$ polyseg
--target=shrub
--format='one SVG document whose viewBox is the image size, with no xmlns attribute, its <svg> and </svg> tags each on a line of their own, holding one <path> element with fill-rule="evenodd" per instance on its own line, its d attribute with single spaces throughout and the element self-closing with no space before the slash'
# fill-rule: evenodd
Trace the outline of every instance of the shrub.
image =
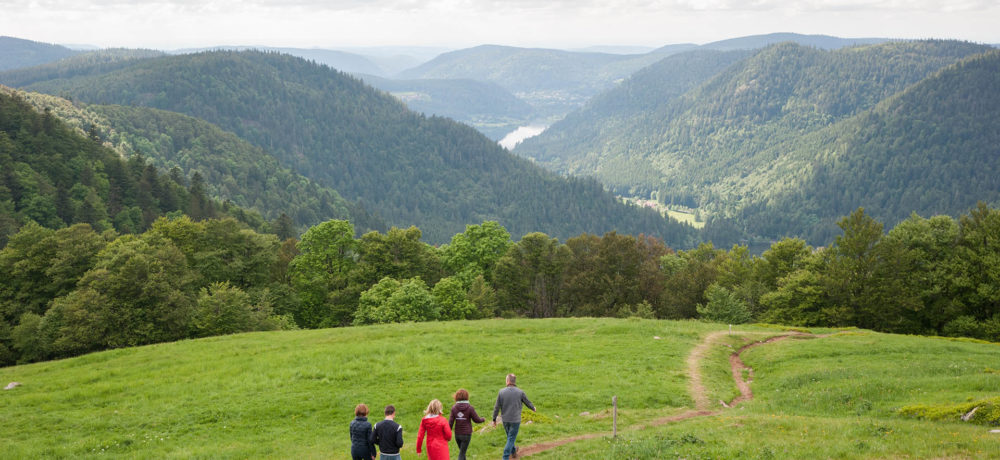
<svg viewBox="0 0 1000 460">
<path fill-rule="evenodd" d="M 705 295 L 708 301 L 706 305 L 698 304 L 696 310 L 702 318 L 709 321 L 730 324 L 741 324 L 751 321 L 751 316 L 746 304 L 739 299 L 732 292 L 716 283 L 712 283 L 706 290 Z"/>
</svg>

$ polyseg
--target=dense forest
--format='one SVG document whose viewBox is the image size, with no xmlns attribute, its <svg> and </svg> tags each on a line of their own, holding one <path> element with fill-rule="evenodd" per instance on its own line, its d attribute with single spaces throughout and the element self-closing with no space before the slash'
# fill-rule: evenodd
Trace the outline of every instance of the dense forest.
<svg viewBox="0 0 1000 460">
<path fill-rule="evenodd" d="M 960 85 L 916 85 L 924 80 L 940 78 L 938 72 L 971 56 L 991 51 L 985 46 L 949 41 L 915 41 L 824 51 L 788 43 L 771 46 L 720 70 L 724 62 L 715 67 L 669 65 L 671 60 L 682 63 L 680 54 L 652 66 L 536 138 L 525 141 L 515 152 L 534 158 L 559 171 L 584 174 L 588 171 L 619 194 L 655 198 L 664 204 L 696 209 L 731 229 L 736 239 L 755 236 L 767 239 L 794 234 L 820 244 L 836 233 L 836 219 L 861 204 L 878 217 L 894 224 L 913 212 L 956 214 L 974 204 L 981 185 L 961 180 L 941 181 L 963 200 L 946 199 L 932 181 L 903 182 L 915 174 L 931 177 L 941 172 L 933 168 L 918 170 L 917 165 L 960 165 L 949 157 L 974 145 L 981 150 L 962 154 L 982 159 L 991 156 L 987 146 L 997 129 L 964 130 L 947 123 L 957 131 L 918 136 L 918 146 L 904 129 L 878 131 L 870 129 L 870 117 L 879 117 L 876 105 L 889 102 L 912 86 L 909 98 L 915 101 L 944 101 L 942 118 L 987 120 L 995 115 L 983 113 L 986 107 L 962 104 L 963 98 L 991 98 L 997 77 L 973 72 L 955 74 L 955 79 L 969 79 Z M 856 150 L 852 143 L 871 143 L 863 156 L 868 165 L 845 168 L 843 150 Z M 890 116 L 918 120 L 924 107 L 898 105 Z M 883 196 L 927 196 L 882 207 Z M 888 168 L 889 181 L 870 180 L 876 164 Z M 891 145 L 906 140 L 910 147 L 893 151 L 870 147 Z M 836 207 L 818 204 L 831 195 L 844 200 Z M 908 155 L 939 157 L 935 161 L 908 159 Z M 804 210 L 798 205 L 803 199 L 815 204 Z M 596 134 L 577 136 L 587 126 Z M 976 163 L 976 168 L 992 169 L 993 165 Z M 854 136 L 863 131 L 878 139 Z M 962 175 L 958 172 L 945 172 L 949 178 Z M 907 172 L 892 170 L 906 164 Z M 977 198 L 994 201 L 993 194 Z M 917 94 L 939 88 L 935 94 Z"/>
<path fill-rule="evenodd" d="M 0 244 L 4 244 L 24 224 L 35 223 L 47 228 L 56 229 L 78 223 L 85 223 L 98 232 L 109 230 L 125 233 L 140 233 L 148 228 L 160 216 L 185 214 L 198 219 L 231 216 L 256 229 L 265 229 L 269 226 L 257 213 L 249 212 L 227 202 L 221 203 L 208 197 L 204 178 L 197 173 L 189 179 L 176 169 L 165 174 L 138 154 L 126 161 L 94 137 L 85 137 L 71 129 L 49 111 L 38 112 L 21 98 L 0 91 L 0 190 Z"/>
<path fill-rule="evenodd" d="M 310 228 L 300 239 L 281 242 L 273 235 L 258 234 L 232 219 L 195 221 L 185 216 L 158 219 L 143 234 L 118 236 L 114 231 L 98 233 L 87 223 L 51 230 L 30 221 L 0 251 L 0 270 L 6 274 L 0 285 L 0 363 L 28 362 L 76 355 L 96 350 L 254 330 L 330 327 L 379 323 L 506 317 L 608 316 L 682 319 L 691 318 L 734 324 L 753 321 L 805 326 L 854 326 L 895 333 L 938 334 L 1000 341 L 1000 263 L 1000 210 L 981 205 L 957 220 L 943 215 L 927 219 L 914 215 L 885 234 L 882 225 L 859 209 L 839 222 L 842 232 L 827 249 L 814 249 L 798 238 L 778 241 L 760 256 L 753 256 L 744 245 L 725 250 L 705 244 L 689 251 L 673 251 L 656 238 L 607 233 L 602 236 L 583 234 L 562 242 L 543 233 L 528 233 L 516 242 L 496 221 L 469 226 L 440 248 L 425 244 L 418 227 L 366 233 L 358 239 L 349 221 L 331 220 Z"/>
<path fill-rule="evenodd" d="M 420 225 L 429 241 L 441 243 L 469 223 L 495 219 L 518 234 L 539 229 L 563 238 L 584 232 L 601 233 L 614 229 L 632 233 L 648 232 L 682 248 L 693 243 L 694 230 L 651 211 L 625 206 L 593 179 L 565 179 L 510 154 L 473 129 L 444 118 L 423 116 L 407 110 L 400 101 L 332 69 L 289 56 L 256 52 L 215 52 L 134 61 L 130 66 L 113 72 L 34 83 L 29 88 L 93 103 L 147 106 L 182 113 L 209 121 L 272 153 L 286 167 L 340 193 L 393 225 Z"/>
</svg>

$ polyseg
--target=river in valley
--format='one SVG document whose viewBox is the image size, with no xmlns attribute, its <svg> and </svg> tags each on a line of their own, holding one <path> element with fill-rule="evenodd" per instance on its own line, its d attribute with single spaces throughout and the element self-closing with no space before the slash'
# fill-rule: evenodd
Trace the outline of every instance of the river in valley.
<svg viewBox="0 0 1000 460">
<path fill-rule="evenodd" d="M 541 134 L 547 127 L 542 125 L 530 125 L 528 126 L 522 126 L 511 132 L 498 142 L 503 147 L 512 150 L 516 145 L 528 138 Z"/>
</svg>

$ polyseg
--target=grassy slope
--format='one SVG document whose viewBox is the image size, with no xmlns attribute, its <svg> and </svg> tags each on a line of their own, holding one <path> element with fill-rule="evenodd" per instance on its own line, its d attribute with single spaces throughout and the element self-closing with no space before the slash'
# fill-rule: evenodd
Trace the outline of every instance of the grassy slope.
<svg viewBox="0 0 1000 460">
<path fill-rule="evenodd" d="M 929 422 L 902 417 L 896 412 L 900 407 L 916 403 L 947 404 L 993 396 L 1000 390 L 1000 375 L 988 371 L 997 363 L 997 345 L 957 342 L 948 340 L 859 332 L 851 332 L 821 339 L 793 339 L 748 350 L 743 360 L 756 371 L 753 386 L 755 399 L 717 416 L 694 419 L 641 432 L 625 432 L 618 443 L 606 438 L 581 442 L 538 455 L 536 459 L 567 458 L 577 455 L 607 459 L 711 458 L 994 458 L 1000 450 L 1000 435 L 989 433 L 990 428 L 959 422 Z M 723 372 L 716 364 L 729 353 L 713 353 L 706 364 L 705 379 L 718 378 Z M 733 396 L 733 390 L 707 385 L 714 399 Z"/>
<path fill-rule="evenodd" d="M 521 429 L 524 443 L 610 429 L 610 420 L 599 416 L 616 393 L 622 400 L 621 424 L 671 414 L 690 403 L 684 363 L 687 353 L 712 326 L 704 323 L 599 319 L 562 319 L 558 320 L 511 320 L 418 324 L 237 335 L 97 353 L 73 359 L 0 369 L 0 382 L 21 381 L 24 386 L 0 394 L 0 418 L 11 422 L 0 427 L 1 458 L 78 457 L 98 454 L 137 458 L 205 457 L 222 458 L 344 458 L 349 450 L 347 427 L 356 404 L 363 401 L 375 409 L 394 403 L 405 432 L 405 452 L 412 456 L 421 412 L 431 398 L 439 398 L 450 408 L 452 393 L 461 386 L 469 390 L 479 413 L 489 417 L 495 395 L 506 373 L 513 371 L 539 410 L 538 422 Z M 493 458 L 502 448 L 502 430 L 492 430 L 473 439 L 472 458 Z M 579 416 L 584 410 L 596 416 Z"/>
<path fill-rule="evenodd" d="M 1000 437 L 981 425 L 913 420 L 896 414 L 899 407 L 915 403 L 946 404 L 993 396 L 1000 387 L 1000 375 L 990 370 L 997 367 L 997 345 L 851 331 L 818 340 L 792 339 L 749 350 L 743 360 L 755 369 L 754 400 L 719 415 L 692 419 L 636 432 L 628 427 L 691 407 L 685 361 L 689 352 L 707 333 L 722 326 L 693 322 L 598 319 L 560 319 L 556 320 L 496 320 L 248 334 L 105 352 L 68 360 L 0 369 L 0 383 L 19 380 L 24 386 L 0 395 L 0 417 L 7 421 L 0 430 L 0 458 L 104 456 L 138 458 L 204 457 L 221 458 L 344 458 L 348 449 L 347 426 L 354 404 L 364 402 L 375 408 L 396 403 L 405 433 L 404 453 L 412 456 L 420 413 L 431 397 L 451 405 L 450 394 L 460 386 L 468 389 L 480 414 L 488 417 L 504 374 L 513 370 L 540 411 L 533 424 L 522 426 L 521 445 L 610 429 L 605 410 L 613 394 L 620 396 L 622 440 L 596 439 L 565 445 L 532 458 L 989 458 L 1000 450 Z M 701 370 L 712 403 L 735 396 L 727 370 L 728 352 L 743 343 L 742 338 L 725 336 L 707 353 Z M 503 443 L 502 430 L 487 430 L 473 438 L 471 458 L 495 458 Z"/>
</svg>

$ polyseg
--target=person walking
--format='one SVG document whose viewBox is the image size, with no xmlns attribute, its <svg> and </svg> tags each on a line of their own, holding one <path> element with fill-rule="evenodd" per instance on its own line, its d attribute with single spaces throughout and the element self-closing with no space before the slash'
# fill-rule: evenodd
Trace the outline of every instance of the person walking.
<svg viewBox="0 0 1000 460">
<path fill-rule="evenodd" d="M 449 460 L 450 456 L 448 444 L 452 437 L 452 432 L 449 425 L 448 420 L 443 417 L 443 404 L 438 400 L 434 398 L 429 404 L 425 412 L 425 416 L 422 420 L 418 432 L 416 449 L 417 455 L 421 454 L 423 440 L 426 436 L 427 442 L 427 449 L 428 460 Z"/>
<path fill-rule="evenodd" d="M 385 420 L 376 423 L 372 431 L 370 442 L 378 447 L 380 454 L 380 460 L 401 460 L 400 450 L 403 445 L 403 431 L 401 426 L 394 421 L 395 415 L 395 406 L 389 405 L 384 408 Z"/>
<path fill-rule="evenodd" d="M 506 387 L 499 391 L 493 412 L 492 423 L 495 428 L 497 416 L 502 413 L 502 420 L 504 429 L 507 435 L 507 440 L 503 453 L 503 460 L 508 460 L 512 458 L 517 458 L 517 450 L 515 443 L 521 420 L 522 404 L 536 413 L 536 408 L 527 397 L 524 391 L 516 386 L 516 376 L 509 373 L 506 377 Z"/>
<path fill-rule="evenodd" d="M 370 441 L 372 430 L 372 425 L 368 422 L 367 417 L 369 410 L 365 404 L 358 404 L 355 409 L 355 419 L 350 423 L 351 455 L 353 460 L 375 460 L 375 447 Z"/>
<path fill-rule="evenodd" d="M 469 394 L 467 390 L 463 389 L 459 389 L 453 396 L 456 402 L 450 410 L 449 424 L 453 430 L 455 439 L 459 449 L 458 460 L 466 460 L 466 452 L 472 437 L 472 422 L 479 423 L 486 421 L 476 413 L 475 409 L 469 402 Z"/>
</svg>

